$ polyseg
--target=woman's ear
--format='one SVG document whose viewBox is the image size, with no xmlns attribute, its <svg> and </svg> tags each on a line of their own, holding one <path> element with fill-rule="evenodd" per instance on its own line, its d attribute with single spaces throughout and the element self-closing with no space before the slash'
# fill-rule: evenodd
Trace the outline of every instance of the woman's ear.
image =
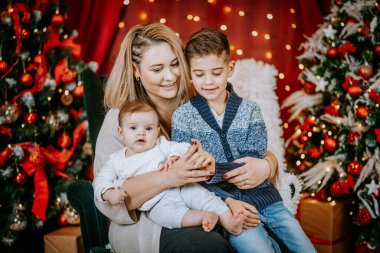
<svg viewBox="0 0 380 253">
<path fill-rule="evenodd" d="M 138 67 L 137 64 L 133 63 L 132 62 L 133 74 L 135 78 L 135 79 L 139 80 L 140 78 L 140 72 Z"/>
<path fill-rule="evenodd" d="M 228 77 L 231 77 L 233 73 L 235 68 L 235 63 L 237 62 L 233 61 L 230 61 L 228 64 Z"/>
</svg>

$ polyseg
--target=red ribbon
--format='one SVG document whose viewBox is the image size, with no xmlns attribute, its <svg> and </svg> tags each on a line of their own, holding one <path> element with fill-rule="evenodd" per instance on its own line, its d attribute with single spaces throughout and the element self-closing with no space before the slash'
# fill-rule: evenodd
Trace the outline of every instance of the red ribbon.
<svg viewBox="0 0 380 253">
<path fill-rule="evenodd" d="M 49 198 L 49 192 L 48 181 L 46 177 L 45 170 L 46 163 L 50 163 L 52 167 L 52 172 L 57 175 L 65 178 L 69 177 L 61 171 L 65 169 L 70 159 L 73 154 L 76 147 L 83 136 L 88 125 L 88 121 L 84 121 L 78 125 L 73 132 L 73 144 L 70 150 L 64 151 L 59 151 L 53 148 L 44 148 L 29 142 L 16 144 L 29 152 L 29 155 L 22 158 L 21 166 L 29 176 L 34 175 L 35 196 L 32 208 L 34 215 L 44 221 L 46 220 L 46 210 Z"/>
<path fill-rule="evenodd" d="M 71 37 L 63 41 L 60 40 L 59 28 L 54 27 L 52 26 L 48 26 L 48 30 L 50 31 L 50 35 L 48 40 L 45 42 L 43 50 L 45 53 L 58 47 L 63 47 L 71 50 L 72 54 L 72 56 L 76 58 L 80 58 L 82 53 L 81 46 L 80 44 L 74 43 L 74 38 Z"/>
<path fill-rule="evenodd" d="M 338 47 L 338 51 L 345 57 L 348 52 L 352 53 L 355 53 L 357 48 L 353 45 L 352 44 L 350 41 L 348 41 L 343 45 Z"/>
<path fill-rule="evenodd" d="M 374 130 L 374 134 L 375 132 L 377 142 L 380 143 L 380 128 L 375 128 Z"/>
<path fill-rule="evenodd" d="M 0 134 L 4 135 L 8 135 L 11 139 L 12 138 L 12 134 L 9 127 L 4 126 L 0 126 Z"/>
</svg>

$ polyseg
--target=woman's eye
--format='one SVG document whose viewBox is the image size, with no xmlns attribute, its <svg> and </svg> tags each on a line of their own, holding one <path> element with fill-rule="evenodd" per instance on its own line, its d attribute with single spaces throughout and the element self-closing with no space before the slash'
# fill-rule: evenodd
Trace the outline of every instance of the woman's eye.
<svg viewBox="0 0 380 253">
<path fill-rule="evenodd" d="M 174 67 L 179 66 L 179 62 L 174 62 L 170 65 Z"/>
<path fill-rule="evenodd" d="M 204 75 L 202 74 L 195 74 L 196 77 L 202 77 Z"/>
</svg>

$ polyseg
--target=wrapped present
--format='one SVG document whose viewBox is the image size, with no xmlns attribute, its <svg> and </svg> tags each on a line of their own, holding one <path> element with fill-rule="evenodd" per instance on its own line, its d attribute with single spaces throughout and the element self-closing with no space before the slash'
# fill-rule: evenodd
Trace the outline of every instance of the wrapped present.
<svg viewBox="0 0 380 253">
<path fill-rule="evenodd" d="M 45 253 L 82 253 L 84 252 L 82 243 L 80 227 L 78 226 L 67 226 L 54 231 L 45 235 L 44 238 L 44 245 Z"/>
<path fill-rule="evenodd" d="M 299 209 L 297 215 L 297 216 L 304 231 L 310 239 L 319 253 L 327 253 L 332 252 L 337 253 L 350 252 L 354 247 L 351 236 L 353 231 L 352 222 L 352 217 L 350 216 L 350 212 L 352 203 L 348 200 L 342 201 L 323 202 L 310 198 L 305 198 L 300 201 Z"/>
</svg>

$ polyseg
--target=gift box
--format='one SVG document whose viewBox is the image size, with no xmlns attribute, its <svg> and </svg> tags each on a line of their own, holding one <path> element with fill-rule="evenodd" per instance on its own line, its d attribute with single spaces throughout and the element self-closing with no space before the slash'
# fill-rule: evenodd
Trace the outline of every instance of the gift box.
<svg viewBox="0 0 380 253">
<path fill-rule="evenodd" d="M 80 227 L 78 226 L 67 226 L 54 231 L 45 235 L 44 238 L 44 245 L 45 253 L 82 253 L 84 252 L 82 243 Z"/>
<path fill-rule="evenodd" d="M 322 202 L 309 197 L 300 201 L 299 209 L 297 215 L 301 225 L 304 231 L 307 235 L 314 245 L 318 253 L 344 253 L 353 251 L 354 247 L 351 236 L 353 231 L 352 218 L 350 215 L 351 206 L 352 204 L 350 200 L 340 201 Z"/>
</svg>

